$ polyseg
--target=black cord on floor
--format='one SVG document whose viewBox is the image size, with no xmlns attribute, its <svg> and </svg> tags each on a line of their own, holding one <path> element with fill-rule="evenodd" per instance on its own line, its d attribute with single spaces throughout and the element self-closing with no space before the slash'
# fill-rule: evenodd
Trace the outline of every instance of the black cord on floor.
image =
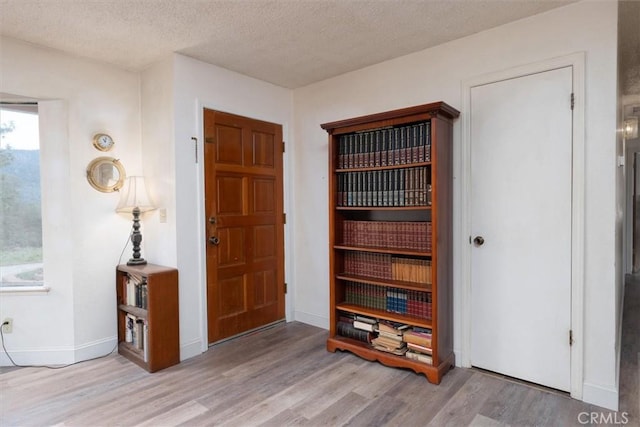
<svg viewBox="0 0 640 427">
<path fill-rule="evenodd" d="M 112 354 L 116 349 L 118 345 L 116 344 L 112 350 L 108 353 L 104 355 L 65 365 L 58 366 L 36 365 L 20 365 L 15 362 L 10 355 L 5 346 L 4 335 L 1 326 L 0 329 L 0 336 L 3 350 L 13 366 L 18 367 L 38 367 L 52 369 L 59 369 L 85 362 L 102 358 L 106 357 Z M 130 241 L 133 231 L 133 226 L 130 233 L 128 236 L 119 258 L 118 265 L 121 263 L 122 257 Z"/>
<path fill-rule="evenodd" d="M 4 335 L 1 326 L 0 329 L 0 336 L 2 344 L 2 347 L 6 355 L 13 365 L 13 366 L 18 367 L 25 368 L 30 367 L 39 368 L 56 369 L 60 369 L 64 368 L 85 362 L 107 357 L 113 353 L 116 349 L 118 345 L 116 344 L 112 350 L 108 353 L 104 355 L 80 361 L 65 365 L 58 366 L 38 365 L 20 365 L 15 362 L 10 355 L 5 346 Z"/>
</svg>

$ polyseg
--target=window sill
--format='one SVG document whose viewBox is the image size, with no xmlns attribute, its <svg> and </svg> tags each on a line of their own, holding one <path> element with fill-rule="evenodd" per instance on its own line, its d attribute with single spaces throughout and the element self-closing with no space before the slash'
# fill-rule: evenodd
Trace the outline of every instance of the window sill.
<svg viewBox="0 0 640 427">
<path fill-rule="evenodd" d="M 9 286 L 7 287 L 0 287 L 0 295 L 45 295 L 49 293 L 51 287 L 45 286 Z"/>
</svg>

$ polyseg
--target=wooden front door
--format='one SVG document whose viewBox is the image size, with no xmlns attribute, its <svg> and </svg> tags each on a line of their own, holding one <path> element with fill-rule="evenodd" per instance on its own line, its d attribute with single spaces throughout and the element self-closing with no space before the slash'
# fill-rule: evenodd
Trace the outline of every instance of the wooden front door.
<svg viewBox="0 0 640 427">
<path fill-rule="evenodd" d="M 282 152 L 282 126 L 221 112 L 204 109 L 205 202 L 207 239 L 207 271 L 208 341 L 211 343 L 284 319 L 284 230 Z"/>
</svg>

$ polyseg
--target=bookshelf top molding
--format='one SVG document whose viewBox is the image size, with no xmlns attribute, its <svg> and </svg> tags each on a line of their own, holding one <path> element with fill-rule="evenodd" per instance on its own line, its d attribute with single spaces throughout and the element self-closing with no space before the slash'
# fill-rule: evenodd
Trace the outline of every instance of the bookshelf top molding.
<svg viewBox="0 0 640 427">
<path fill-rule="evenodd" d="M 130 266 L 126 264 L 122 264 L 118 265 L 116 269 L 119 271 L 137 274 L 145 275 L 149 275 L 153 274 L 166 272 L 171 271 L 177 271 L 175 268 L 164 266 L 149 263 L 142 265 L 134 265 Z"/>
<path fill-rule="evenodd" d="M 397 125 L 440 117 L 450 120 L 457 118 L 461 114 L 458 110 L 441 101 L 432 103 L 420 105 L 379 113 L 362 116 L 321 124 L 320 126 L 330 134 L 345 133 L 358 131 L 363 124 L 369 129 L 374 121 L 378 123 L 374 124 L 379 127 L 384 127 Z"/>
</svg>

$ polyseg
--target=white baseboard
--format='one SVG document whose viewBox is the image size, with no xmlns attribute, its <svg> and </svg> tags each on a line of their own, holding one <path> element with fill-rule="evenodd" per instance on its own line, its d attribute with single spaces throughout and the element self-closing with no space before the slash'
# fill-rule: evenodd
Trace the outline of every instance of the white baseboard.
<svg viewBox="0 0 640 427">
<path fill-rule="evenodd" d="M 583 384 L 583 391 L 582 400 L 587 403 L 592 404 L 615 411 L 618 411 L 619 403 L 619 390 L 612 388 L 608 388 L 597 385 L 586 383 Z"/>
<path fill-rule="evenodd" d="M 76 347 L 66 347 L 42 349 L 18 349 L 14 351 L 8 349 L 9 355 L 16 364 L 24 366 L 58 366 L 71 364 L 107 355 L 114 350 L 117 342 L 116 337 L 111 337 L 80 345 Z M 0 354 L 0 366 L 13 366 L 13 364 L 5 352 L 3 350 Z"/>
<path fill-rule="evenodd" d="M 203 353 L 202 350 L 202 343 L 200 339 L 196 339 L 188 343 L 180 345 L 180 360 L 182 361 L 199 355 Z"/>
<path fill-rule="evenodd" d="M 300 311 L 295 311 L 295 320 L 303 323 L 318 327 L 324 329 L 329 329 L 329 320 L 328 318 Z"/>
</svg>

